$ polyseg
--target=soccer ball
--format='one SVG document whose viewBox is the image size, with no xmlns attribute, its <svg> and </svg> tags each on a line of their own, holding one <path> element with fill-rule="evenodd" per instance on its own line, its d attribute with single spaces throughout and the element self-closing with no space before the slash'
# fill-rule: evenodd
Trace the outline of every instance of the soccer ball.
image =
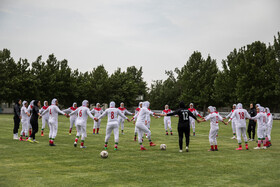
<svg viewBox="0 0 280 187">
<path fill-rule="evenodd" d="M 102 151 L 100 154 L 101 158 L 107 158 L 108 156 L 108 152 L 106 151 Z"/>
<path fill-rule="evenodd" d="M 161 144 L 160 147 L 161 150 L 166 150 L 167 146 L 165 144 Z"/>
</svg>

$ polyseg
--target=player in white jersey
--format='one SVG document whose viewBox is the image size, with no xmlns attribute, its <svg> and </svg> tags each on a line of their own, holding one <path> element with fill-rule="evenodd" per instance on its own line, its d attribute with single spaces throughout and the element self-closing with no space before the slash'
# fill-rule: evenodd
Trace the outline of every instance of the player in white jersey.
<svg viewBox="0 0 280 187">
<path fill-rule="evenodd" d="M 120 109 L 115 108 L 115 102 L 111 101 L 113 102 L 110 102 L 110 108 L 106 109 L 98 118 L 95 118 L 95 121 L 97 121 L 102 118 L 106 116 L 107 115 L 108 117 L 106 131 L 105 143 L 104 147 L 106 151 L 108 145 L 108 141 L 109 141 L 112 131 L 114 132 L 114 136 L 115 142 L 114 150 L 117 150 L 118 146 L 119 138 L 119 131 L 118 116 L 120 116 L 125 119 L 129 122 L 131 121 L 119 110 Z"/>
<path fill-rule="evenodd" d="M 223 119 L 219 114 L 215 113 L 214 108 L 211 106 L 208 107 L 208 112 L 209 114 L 205 117 L 203 121 L 206 122 L 204 121 L 210 120 L 210 128 L 209 135 L 210 149 L 207 151 L 218 151 L 217 142 L 217 136 L 219 128 L 219 121 L 221 121 L 225 124 L 226 124 L 223 120 Z"/>
<path fill-rule="evenodd" d="M 97 103 L 96 106 L 96 108 L 93 108 L 91 111 L 92 114 L 94 114 L 94 117 L 97 118 L 104 112 L 100 106 L 100 103 Z M 96 122 L 94 119 L 93 131 L 93 133 L 94 135 L 96 130 L 96 134 L 99 134 L 100 125 L 101 123 L 101 119 Z"/>
<path fill-rule="evenodd" d="M 41 132 L 41 136 L 44 136 L 44 133 L 45 126 L 46 122 L 48 126 L 48 123 L 49 115 L 47 112 L 42 118 L 42 125 Z M 44 101 L 44 106 L 40 109 L 40 113 L 44 113 L 42 112 L 45 111 L 48 107 L 48 101 Z"/>
<path fill-rule="evenodd" d="M 266 129 L 267 127 L 266 132 L 266 143 L 267 145 L 265 146 L 270 147 L 272 145 L 271 142 L 271 133 L 273 122 L 273 117 L 271 113 L 270 114 L 270 110 L 267 106 L 266 108 L 267 118 L 267 124 Z"/>
<path fill-rule="evenodd" d="M 70 118 L 70 122 L 69 135 L 71 135 L 72 129 L 75 122 L 77 118 L 77 115 L 71 115 Z M 61 110 L 64 112 L 68 114 L 69 114 L 77 109 L 77 104 L 75 101 L 72 106 L 72 107 L 67 108 L 69 109 Z"/>
<path fill-rule="evenodd" d="M 139 112 L 142 107 L 142 102 L 139 102 L 139 105 L 137 109 L 136 107 L 135 114 L 135 115 Z M 137 137 L 137 129 L 136 124 L 135 126 L 135 130 L 134 141 L 136 141 Z M 134 119 L 133 122 L 135 124 L 135 121 Z"/>
<path fill-rule="evenodd" d="M 51 146 L 55 146 L 54 141 L 55 137 L 56 138 L 58 127 L 58 113 L 65 115 L 66 117 L 70 117 L 68 115 L 59 109 L 57 105 L 58 105 L 58 100 L 54 98 L 51 103 L 51 104 L 41 115 L 43 116 L 49 113 L 49 145 Z"/>
<path fill-rule="evenodd" d="M 27 109 L 28 105 L 28 102 L 27 101 L 23 101 L 23 105 L 21 109 L 21 114 L 20 114 L 22 118 L 21 119 L 22 126 L 22 130 L 20 134 L 20 139 L 18 140 L 23 141 L 27 141 L 28 139 L 28 131 L 29 125 L 28 121 L 29 121 L 30 114 Z M 25 134 L 25 138 L 24 140 L 24 136 Z"/>
<path fill-rule="evenodd" d="M 257 129 L 258 141 L 258 146 L 253 149 L 261 149 L 261 143 L 263 143 L 263 149 L 264 149 L 268 148 L 264 145 L 266 145 L 265 136 L 265 127 L 266 119 L 266 115 L 263 113 L 264 109 L 264 108 L 260 106 L 258 107 L 257 108 L 257 115 L 253 117 L 250 118 L 253 120 L 257 120 L 257 125 L 258 125 Z"/>
<path fill-rule="evenodd" d="M 118 108 L 122 114 L 127 115 L 125 114 L 132 115 L 134 114 L 130 112 L 124 107 L 124 105 L 123 101 L 120 105 L 120 107 Z M 118 116 L 118 122 L 120 127 L 121 125 L 121 133 L 124 134 L 124 119 L 120 116 Z"/>
<path fill-rule="evenodd" d="M 146 102 L 143 102 L 142 107 L 139 111 L 132 119 L 136 119 L 136 125 L 138 136 L 138 140 L 140 145 L 140 149 L 143 150 L 147 150 L 143 147 L 142 142 L 143 142 L 142 138 L 144 134 L 145 133 L 146 133 L 150 143 L 150 146 L 155 146 L 151 139 L 151 132 L 147 127 L 145 124 L 146 118 L 147 120 L 147 115 L 161 116 L 161 114 L 154 113 L 149 110 L 148 109 L 148 108 L 150 104 L 148 101 L 144 101 Z"/>
<path fill-rule="evenodd" d="M 73 111 L 69 114 L 71 116 L 76 115 L 74 116 L 78 116 L 75 123 L 77 131 L 76 138 L 75 137 L 74 147 L 78 146 L 77 145 L 78 140 L 81 135 L 81 143 L 80 148 L 86 148 L 86 146 L 84 144 L 85 139 L 87 136 L 86 128 L 87 126 L 87 121 L 88 117 L 94 119 L 94 117 L 91 113 L 88 107 L 89 106 L 89 102 L 86 100 L 85 99 L 82 103 L 82 106 Z"/>
<path fill-rule="evenodd" d="M 246 119 L 250 119 L 251 118 L 247 110 L 243 109 L 243 107 L 241 103 L 240 103 L 235 107 L 237 107 L 232 114 L 228 122 L 228 124 L 231 120 L 235 119 L 236 131 L 237 138 L 239 146 L 236 150 L 242 150 L 242 147 L 241 142 L 242 144 L 241 136 L 242 134 L 245 144 L 246 150 L 248 150 L 248 141 L 246 133 Z"/>
<path fill-rule="evenodd" d="M 29 136 L 31 136 L 32 131 L 32 127 L 30 121 L 32 112 L 33 104 L 35 100 L 32 100 L 29 105 L 27 109 L 30 115 L 29 118 L 28 122 Z"/>
<path fill-rule="evenodd" d="M 230 139 L 236 139 L 236 118 L 235 118 L 233 119 L 232 119 L 231 123 L 233 135 L 234 136 Z M 236 108 L 236 104 L 233 104 L 231 112 L 223 119 L 227 119 L 230 118 Z"/>
<path fill-rule="evenodd" d="M 189 104 L 190 108 L 188 108 L 189 111 L 193 113 L 194 116 L 199 116 L 202 120 L 202 117 L 194 107 L 194 104 L 192 103 Z M 195 136 L 195 119 L 191 118 L 190 119 L 190 125 L 192 126 L 193 132 L 193 136 Z"/>
<path fill-rule="evenodd" d="M 169 128 L 171 136 L 172 135 L 173 135 L 171 124 L 171 117 L 169 116 L 164 116 L 164 126 L 166 133 L 167 136 L 168 134 L 168 128 Z M 162 114 L 166 114 L 174 112 L 170 110 L 168 105 L 165 105 L 165 110 L 162 111 Z"/>
</svg>

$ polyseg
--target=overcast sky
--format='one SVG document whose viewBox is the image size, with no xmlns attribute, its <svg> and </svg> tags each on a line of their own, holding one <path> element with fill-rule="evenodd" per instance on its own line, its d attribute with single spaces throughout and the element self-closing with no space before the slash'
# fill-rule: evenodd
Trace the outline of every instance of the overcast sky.
<svg viewBox="0 0 280 187">
<path fill-rule="evenodd" d="M 41 0 L 0 0 L 0 49 L 7 48 L 11 50 L 13 57 L 17 60 L 21 57 L 33 62 L 39 55 L 43 55 L 43 60 L 46 60 L 49 54 L 54 53 L 58 60 L 67 59 L 72 70 L 78 68 L 81 72 L 91 71 L 93 67 L 103 64 L 109 73 L 113 73 L 119 66 L 123 70 L 129 66 L 143 67 L 144 79 L 150 84 L 152 80 L 165 79 L 165 70 L 172 70 L 176 67 L 182 67 L 186 62 L 189 56 L 196 50 L 202 52 L 205 59 L 209 53 L 213 59 L 217 59 L 218 65 L 232 50 L 259 40 L 266 43 L 273 42 L 273 38 L 280 29 L 280 0 L 274 0 L 169 0 L 51 0 L 45 1 Z"/>
</svg>

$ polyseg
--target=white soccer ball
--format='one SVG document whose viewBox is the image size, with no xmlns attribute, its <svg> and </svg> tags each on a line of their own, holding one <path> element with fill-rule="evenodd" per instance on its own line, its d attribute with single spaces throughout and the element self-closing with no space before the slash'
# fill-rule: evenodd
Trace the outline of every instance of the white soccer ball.
<svg viewBox="0 0 280 187">
<path fill-rule="evenodd" d="M 108 152 L 106 151 L 102 151 L 100 154 L 101 158 L 107 158 L 108 156 Z"/>
<path fill-rule="evenodd" d="M 160 147 L 161 150 L 166 150 L 167 146 L 165 144 L 161 144 Z"/>
</svg>

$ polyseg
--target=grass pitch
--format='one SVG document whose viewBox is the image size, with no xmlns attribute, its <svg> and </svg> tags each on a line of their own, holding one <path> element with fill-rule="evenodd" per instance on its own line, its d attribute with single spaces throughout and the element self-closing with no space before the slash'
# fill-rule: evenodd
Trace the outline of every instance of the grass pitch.
<svg viewBox="0 0 280 187">
<path fill-rule="evenodd" d="M 267 150 L 253 150 L 257 142 L 249 142 L 249 150 L 236 151 L 237 141 L 229 139 L 232 135 L 231 127 L 220 124 L 218 143 L 219 152 L 208 152 L 209 146 L 208 135 L 210 127 L 208 123 L 196 124 L 196 137 L 191 136 L 190 145 L 190 152 L 179 153 L 177 127 L 177 118 L 172 118 L 173 136 L 166 136 L 163 124 L 163 118 L 151 120 L 152 141 L 158 146 L 149 148 L 147 139 L 144 139 L 144 146 L 149 150 L 140 152 L 138 142 L 133 142 L 134 132 L 134 124 L 125 122 L 125 135 L 120 135 L 119 150 L 114 152 L 114 139 L 112 134 L 108 146 L 109 157 L 105 159 L 100 158 L 100 153 L 103 149 L 105 135 L 106 119 L 102 119 L 100 135 L 92 135 L 93 120 L 89 119 L 87 128 L 88 136 L 85 141 L 86 149 L 74 148 L 73 144 L 75 137 L 75 132 L 68 136 L 69 120 L 63 116 L 59 117 L 58 135 L 55 141 L 57 146 L 51 148 L 48 144 L 48 127 L 45 131 L 45 136 L 41 137 L 39 133 L 36 139 L 41 143 L 34 144 L 12 140 L 13 115 L 0 115 L 0 186 L 279 186 L 280 180 L 280 121 L 274 121 L 272 132 L 272 147 Z M 159 144 L 167 144 L 167 151 L 159 150 Z"/>
</svg>

